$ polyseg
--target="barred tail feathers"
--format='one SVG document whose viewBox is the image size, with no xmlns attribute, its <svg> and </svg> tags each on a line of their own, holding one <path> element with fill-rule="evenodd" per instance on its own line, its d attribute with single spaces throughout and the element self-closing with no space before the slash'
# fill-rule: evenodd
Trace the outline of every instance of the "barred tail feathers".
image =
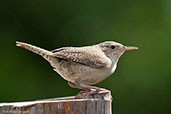
<svg viewBox="0 0 171 114">
<path fill-rule="evenodd" d="M 34 46 L 30 44 L 25 43 L 16 41 L 16 46 L 24 48 L 37 54 L 41 56 L 47 60 L 47 61 L 51 61 L 50 60 L 52 56 L 51 56 L 53 53 L 47 50 L 40 48 L 36 46 Z"/>
</svg>

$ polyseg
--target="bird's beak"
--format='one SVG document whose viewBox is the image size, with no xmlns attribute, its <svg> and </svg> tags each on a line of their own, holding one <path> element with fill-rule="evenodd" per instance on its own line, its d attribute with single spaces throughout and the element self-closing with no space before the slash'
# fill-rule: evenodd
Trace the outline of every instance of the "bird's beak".
<svg viewBox="0 0 171 114">
<path fill-rule="evenodd" d="M 127 51 L 134 50 L 138 49 L 138 47 L 130 46 L 125 46 L 124 51 Z"/>
</svg>

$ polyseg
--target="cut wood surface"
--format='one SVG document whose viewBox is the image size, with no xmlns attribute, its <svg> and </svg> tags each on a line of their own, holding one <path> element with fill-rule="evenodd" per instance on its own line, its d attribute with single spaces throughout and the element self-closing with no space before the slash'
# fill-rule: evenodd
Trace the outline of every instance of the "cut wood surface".
<svg viewBox="0 0 171 114">
<path fill-rule="evenodd" d="M 89 94 L 85 93 L 81 95 L 78 95 L 76 99 L 75 96 L 69 97 L 57 98 L 47 99 L 32 101 L 23 102 L 5 103 L 0 103 L 0 114 L 111 114 L 111 96 L 110 91 L 107 91 L 96 94 Z"/>
</svg>

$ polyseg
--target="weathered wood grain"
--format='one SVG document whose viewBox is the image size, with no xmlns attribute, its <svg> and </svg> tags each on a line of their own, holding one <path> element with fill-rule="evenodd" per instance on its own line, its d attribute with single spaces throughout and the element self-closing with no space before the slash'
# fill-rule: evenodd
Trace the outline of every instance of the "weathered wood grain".
<svg viewBox="0 0 171 114">
<path fill-rule="evenodd" d="M 110 91 L 106 91 L 96 94 L 94 94 L 90 95 L 86 93 L 84 95 L 80 95 L 75 98 L 74 96 L 72 97 L 55 98 L 49 99 L 40 100 L 23 102 L 7 103 L 0 103 L 0 114 L 111 114 L 111 98 Z"/>
</svg>

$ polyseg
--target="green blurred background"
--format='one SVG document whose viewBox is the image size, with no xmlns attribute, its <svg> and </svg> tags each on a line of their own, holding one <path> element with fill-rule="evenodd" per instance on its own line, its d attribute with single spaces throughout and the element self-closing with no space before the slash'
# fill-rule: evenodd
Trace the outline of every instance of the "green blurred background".
<svg viewBox="0 0 171 114">
<path fill-rule="evenodd" d="M 171 40 L 171 0 L 89 0 L 47 0 L 1 0 L 0 3 L 0 102 L 4 102 L 23 101 L 68 96 L 76 95 L 80 90 L 69 87 L 66 81 L 60 77 L 57 73 L 55 73 L 49 64 L 39 56 L 26 50 L 19 48 L 15 46 L 15 41 L 22 41 L 33 44 L 40 47 L 51 50 L 57 48 L 65 46 L 80 46 L 89 45 L 109 40 L 116 41 L 128 45 L 138 46 L 140 50 L 127 52 L 120 58 L 116 72 L 104 81 L 96 85 L 112 90 L 113 99 L 113 112 L 116 114 L 167 114 L 171 113 L 171 72 L 170 68 L 171 48 L 170 50 Z"/>
</svg>

